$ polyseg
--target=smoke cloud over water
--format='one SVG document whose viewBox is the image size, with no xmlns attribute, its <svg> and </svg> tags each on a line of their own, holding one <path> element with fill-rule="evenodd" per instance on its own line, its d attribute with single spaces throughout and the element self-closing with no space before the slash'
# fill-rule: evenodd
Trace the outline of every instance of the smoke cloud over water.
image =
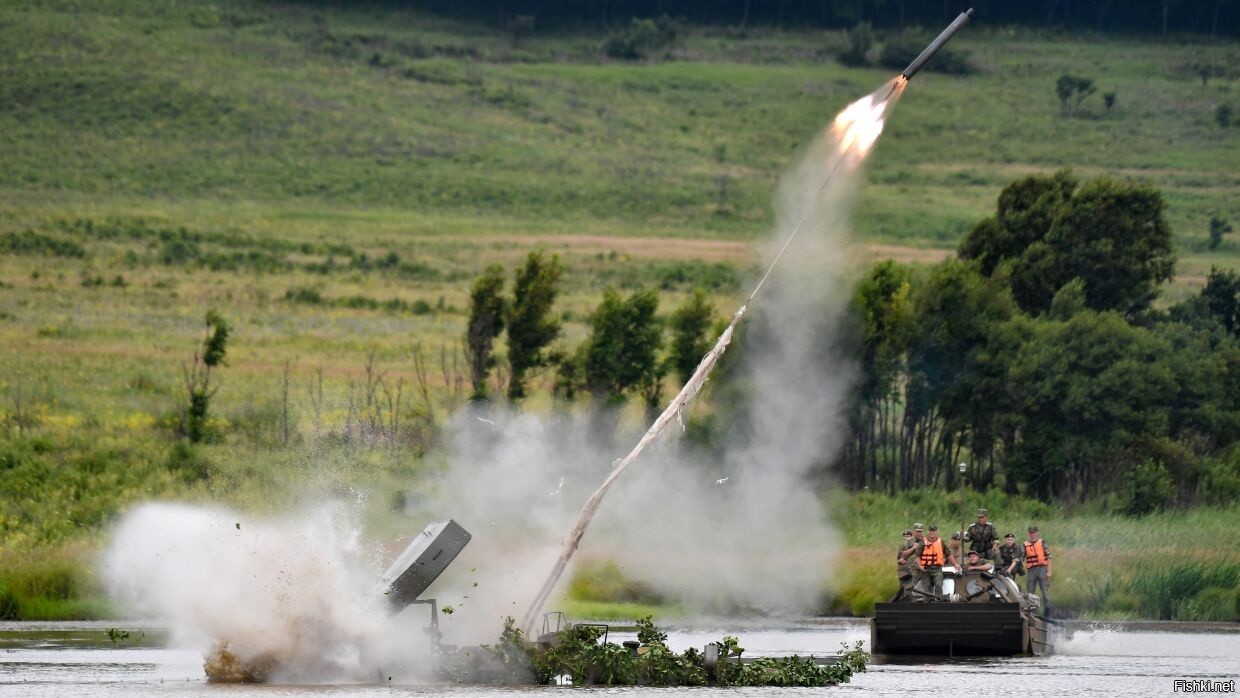
<svg viewBox="0 0 1240 698">
<path fill-rule="evenodd" d="M 117 529 L 101 563 L 101 576 L 110 595 L 125 612 L 170 623 L 174 644 L 208 650 L 217 642 L 227 642 L 229 651 L 247 665 L 270 671 L 269 680 L 328 681 L 375 681 L 378 669 L 414 677 L 430 674 L 415 658 L 429 656 L 425 634 L 407 632 L 391 620 L 372 591 L 377 575 L 375 562 L 361 544 L 356 522 L 343 507 L 327 505 L 278 519 L 256 520 L 220 509 L 170 504 L 147 504 L 128 514 Z"/>
<path fill-rule="evenodd" d="M 797 615 L 815 609 L 832 578 L 832 560 L 843 543 L 820 499 L 821 475 L 845 439 L 845 404 L 855 369 L 836 349 L 848 298 L 854 259 L 847 222 L 855 170 L 877 137 L 884 117 L 904 85 L 893 82 L 843 111 L 834 125 L 815 140 L 781 181 L 766 257 L 772 261 L 793 230 L 802 227 L 756 302 L 732 375 L 742 389 L 714 395 L 719 414 L 731 417 L 720 429 L 724 447 L 714 455 L 677 437 L 661 439 L 617 482 L 582 543 L 585 554 L 614 560 L 624 574 L 705 613 L 739 608 L 770 615 Z M 260 522 L 218 509 L 161 504 L 141 506 L 122 521 L 104 558 L 102 574 L 110 593 L 130 611 L 172 622 L 179 643 L 206 649 L 219 640 L 244 661 L 270 662 L 273 680 L 373 681 L 378 671 L 410 681 L 428 677 L 424 606 L 392 619 L 372 588 L 392 555 L 363 545 L 358 512 L 339 505 Z M 504 616 L 520 616 L 545 579 L 583 503 L 625 452 L 626 438 L 599 439 L 590 415 L 562 412 L 544 413 L 463 410 L 447 427 L 446 467 L 425 498 L 407 506 L 410 536 L 432 521 L 453 517 L 474 535 L 471 543 L 427 594 L 454 611 L 440 618 L 446 641 L 465 645 L 494 641 Z"/>
</svg>

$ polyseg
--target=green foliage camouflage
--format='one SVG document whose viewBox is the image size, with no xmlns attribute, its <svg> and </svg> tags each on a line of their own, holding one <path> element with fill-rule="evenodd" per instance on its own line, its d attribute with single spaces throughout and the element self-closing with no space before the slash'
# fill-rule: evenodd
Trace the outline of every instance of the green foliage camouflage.
<svg viewBox="0 0 1240 698">
<path fill-rule="evenodd" d="M 555 684 L 557 677 L 568 676 L 574 686 L 602 685 L 613 686 L 785 686 L 822 687 L 847 683 L 855 673 L 865 670 L 870 657 L 859 642 L 853 647 L 844 646 L 836 662 L 819 666 L 811 657 L 763 658 L 741 663 L 742 650 L 736 637 L 728 636 L 719 641 L 720 661 L 716 668 L 708 671 L 701 651 L 691 648 L 682 653 L 673 652 L 666 644 L 667 634 L 660 631 L 648 616 L 637 621 L 637 648 L 631 648 L 611 642 L 600 642 L 606 630 L 600 625 L 575 624 L 562 631 L 549 648 L 530 644 L 511 618 L 506 619 L 500 639 L 495 645 L 486 646 L 486 658 L 458 657 L 450 660 L 443 671 L 446 678 L 461 683 L 520 684 L 524 683 Z"/>
</svg>

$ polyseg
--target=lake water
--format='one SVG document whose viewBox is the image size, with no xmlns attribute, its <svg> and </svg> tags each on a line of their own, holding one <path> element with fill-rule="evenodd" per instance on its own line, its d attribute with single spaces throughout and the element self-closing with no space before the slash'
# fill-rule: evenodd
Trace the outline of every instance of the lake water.
<svg viewBox="0 0 1240 698">
<path fill-rule="evenodd" d="M 589 688 L 589 694 L 620 693 L 636 698 L 691 691 L 696 696 L 757 696 L 830 692 L 854 696 L 979 695 L 1060 696 L 1122 696 L 1175 695 L 1176 678 L 1240 682 L 1240 624 L 1074 624 L 1070 633 L 1057 636 L 1055 656 L 923 662 L 878 662 L 847 685 L 832 689 L 705 689 Z M 564 696 L 573 689 L 548 687 L 504 688 L 373 685 L 302 686 L 298 685 L 210 685 L 204 682 L 200 652 L 163 646 L 167 636 L 156 625 L 124 624 L 131 636 L 114 644 L 105 632 L 117 622 L 95 623 L 0 623 L 0 696 L 42 697 L 47 696 L 211 696 L 228 697 L 313 695 L 317 696 L 438 695 L 463 696 Z M 726 634 L 739 635 L 747 655 L 832 654 L 845 642 L 868 639 L 868 624 L 855 620 L 814 620 L 780 625 L 700 625 L 690 628 L 669 628 L 673 647 L 701 646 Z M 612 640 L 626 639 L 625 635 L 613 634 Z"/>
</svg>

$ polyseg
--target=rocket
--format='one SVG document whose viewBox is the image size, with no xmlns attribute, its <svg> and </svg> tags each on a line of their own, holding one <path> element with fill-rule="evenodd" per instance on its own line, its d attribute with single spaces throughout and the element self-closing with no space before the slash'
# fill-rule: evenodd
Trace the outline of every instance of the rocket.
<svg viewBox="0 0 1240 698">
<path fill-rule="evenodd" d="M 911 79 L 924 65 L 934 55 L 963 27 L 970 21 L 974 9 L 970 8 L 964 11 L 943 30 L 901 73 L 905 80 Z"/>
</svg>

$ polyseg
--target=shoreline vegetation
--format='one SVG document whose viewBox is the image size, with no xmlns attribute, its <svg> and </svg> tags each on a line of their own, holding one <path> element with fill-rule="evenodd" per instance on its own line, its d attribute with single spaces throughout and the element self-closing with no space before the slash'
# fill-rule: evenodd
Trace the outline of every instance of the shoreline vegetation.
<svg viewBox="0 0 1240 698">
<path fill-rule="evenodd" d="M 363 486 L 369 495 L 368 532 L 386 540 L 423 525 L 401 515 L 429 468 L 442 420 L 469 400 L 471 385 L 461 342 L 470 313 L 470 284 L 491 264 L 512 268 L 538 249 L 564 262 L 555 310 L 564 351 L 581 346 L 608 291 L 658 290 L 664 312 L 700 297 L 721 317 L 733 312 L 759 257 L 755 242 L 770 229 L 772 192 L 781 170 L 835 110 L 889 77 L 888 68 L 842 63 L 854 35 L 838 29 L 684 27 L 668 52 L 630 63 L 600 52 L 605 37 L 533 32 L 520 40 L 494 28 L 378 7 L 256 5 L 238 0 L 173 5 L 137 2 L 7 4 L 0 14 L 0 146 L 9 156 L 0 172 L 0 620 L 115 619 L 91 570 L 112 523 L 141 500 L 218 502 L 258 515 Z M 980 22 L 952 44 L 968 54 L 966 75 L 922 75 L 896 111 L 867 166 L 853 217 L 865 260 L 895 259 L 919 279 L 995 209 L 996 196 L 1014 179 L 1071 167 L 1083 180 L 1103 176 L 1155 187 L 1163 201 L 1176 266 L 1151 308 L 1159 313 L 1199 294 L 1213 271 L 1240 268 L 1240 199 L 1240 139 L 1229 121 L 1237 85 L 1234 40 L 1200 41 L 986 26 Z M 901 530 L 920 520 L 954 531 L 963 510 L 986 506 L 1003 534 L 1037 523 L 1056 557 L 1051 602 L 1058 616 L 1107 619 L 1240 620 L 1240 553 L 1234 545 L 1236 520 L 1237 453 L 1190 429 L 1147 443 L 1171 468 L 1141 465 L 1140 498 L 1105 486 L 1088 499 L 1016 496 L 996 484 L 984 491 L 923 487 L 889 495 L 863 489 L 824 488 L 842 550 L 818 611 L 863 617 L 896 587 L 894 556 Z M 585 559 L 567 586 L 565 610 L 593 618 L 685 617 L 693 607 L 625 577 L 604 559 Z M 183 365 L 203 341 L 203 316 L 216 308 L 231 327 L 228 354 L 211 379 L 192 443 L 185 431 Z M 1084 327 L 1154 351 L 1172 340 L 1180 357 L 1200 354 L 1197 336 L 1151 337 L 1108 312 L 1079 311 L 1087 296 L 1055 293 L 1053 311 L 1097 321 L 1045 326 L 1048 343 Z M 551 410 L 556 378 L 546 369 L 533 376 L 524 410 Z M 1169 414 L 1166 423 L 1219 426 L 1235 409 Z M 1056 79 L 1072 75 L 1093 79 L 1102 94 L 1056 95 Z M 389 410 L 385 389 L 401 386 L 407 410 Z M 709 432 L 710 413 L 689 420 L 690 438 Z M 504 375 L 496 370 L 483 388 L 502 395 Z M 510 350 L 501 336 L 494 347 L 501 368 Z M 1173 481 L 1196 486 L 1158 499 Z M 631 400 L 625 419 L 639 422 L 642 406 Z"/>
</svg>

